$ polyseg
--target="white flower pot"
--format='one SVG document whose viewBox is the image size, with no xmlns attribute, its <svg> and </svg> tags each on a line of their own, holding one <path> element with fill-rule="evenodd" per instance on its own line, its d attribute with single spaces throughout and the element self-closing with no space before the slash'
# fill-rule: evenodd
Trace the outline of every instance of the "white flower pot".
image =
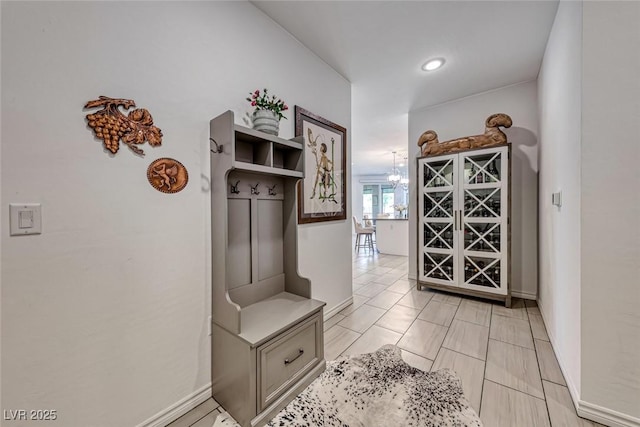
<svg viewBox="0 0 640 427">
<path fill-rule="evenodd" d="M 279 119 L 277 115 L 273 112 L 269 110 L 259 110 L 254 112 L 252 117 L 253 125 L 253 129 L 269 134 L 275 135 L 277 136 L 279 132 Z"/>
</svg>

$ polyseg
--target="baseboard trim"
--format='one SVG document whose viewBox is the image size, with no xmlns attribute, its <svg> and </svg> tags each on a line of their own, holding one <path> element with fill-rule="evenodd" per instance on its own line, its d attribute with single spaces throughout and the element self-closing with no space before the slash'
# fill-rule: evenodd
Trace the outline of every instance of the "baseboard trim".
<svg viewBox="0 0 640 427">
<path fill-rule="evenodd" d="M 324 317 L 324 321 L 328 320 L 329 319 L 342 310 L 353 303 L 353 296 L 349 296 L 349 297 L 339 304 L 329 310 L 325 311 L 323 315 Z"/>
<path fill-rule="evenodd" d="M 600 406 L 580 399 L 580 395 L 575 385 L 571 379 L 566 373 L 566 369 L 561 362 L 562 359 L 558 356 L 555 343 L 557 342 L 554 336 L 546 326 L 548 324 L 544 316 L 545 311 L 543 306 L 538 302 L 545 326 L 555 355 L 567 385 L 569 392 L 577 413 L 580 417 L 613 427 L 640 427 L 640 419 L 606 408 Z"/>
<path fill-rule="evenodd" d="M 580 399 L 579 393 L 577 388 L 571 377 L 567 375 L 567 371 L 565 367 L 562 362 L 565 358 L 558 357 L 557 342 L 556 338 L 547 326 L 548 324 L 547 320 L 544 315 L 545 311 L 544 307 L 540 303 L 540 301 L 537 301 L 539 308 L 543 321 L 548 336 L 555 356 L 563 376 L 567 385 L 568 390 L 576 411 L 578 410 L 578 403 Z"/>
<path fill-rule="evenodd" d="M 511 293 L 512 297 L 520 298 L 530 300 L 537 300 L 537 294 L 531 294 L 533 293 L 514 291 L 512 288 Z"/>
<path fill-rule="evenodd" d="M 164 427 L 178 418 L 212 397 L 211 382 L 167 408 L 159 412 L 145 421 L 137 425 L 136 427 Z"/>
<path fill-rule="evenodd" d="M 581 400 L 578 403 L 577 412 L 579 416 L 610 426 L 621 427 L 640 427 L 640 418 L 633 417 L 628 415 Z"/>
</svg>

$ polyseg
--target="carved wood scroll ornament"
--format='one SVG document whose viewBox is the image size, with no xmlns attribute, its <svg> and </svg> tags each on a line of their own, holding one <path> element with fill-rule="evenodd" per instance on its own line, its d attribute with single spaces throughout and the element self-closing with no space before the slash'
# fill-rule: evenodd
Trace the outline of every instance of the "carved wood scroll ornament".
<svg viewBox="0 0 640 427">
<path fill-rule="evenodd" d="M 169 158 L 160 158 L 151 163 L 147 170 L 147 176 L 150 183 L 155 189 L 164 193 L 175 193 L 180 191 L 188 184 L 188 173 L 185 167 L 179 161 Z"/>
<path fill-rule="evenodd" d="M 444 142 L 439 142 L 436 132 L 432 130 L 425 131 L 420 137 L 417 143 L 421 148 L 421 152 L 422 156 L 442 154 L 452 152 L 460 151 L 473 148 L 485 147 L 502 144 L 507 142 L 506 135 L 498 128 L 502 127 L 509 128 L 512 124 L 512 120 L 507 114 L 501 113 L 497 113 L 488 117 L 485 123 L 485 133 L 481 135 L 470 136 L 456 139 Z"/>
<path fill-rule="evenodd" d="M 94 131 L 97 138 L 102 139 L 106 149 L 116 154 L 119 148 L 120 139 L 136 154 L 144 156 L 143 150 L 136 146 L 142 144 L 146 141 L 152 146 L 162 145 L 162 131 L 157 127 L 153 125 L 153 118 L 147 109 L 137 109 L 130 111 L 126 117 L 119 109 L 121 105 L 125 110 L 135 106 L 134 100 L 108 98 L 100 95 L 99 99 L 87 102 L 85 108 L 104 107 L 100 111 L 87 115 L 88 124 Z"/>
</svg>

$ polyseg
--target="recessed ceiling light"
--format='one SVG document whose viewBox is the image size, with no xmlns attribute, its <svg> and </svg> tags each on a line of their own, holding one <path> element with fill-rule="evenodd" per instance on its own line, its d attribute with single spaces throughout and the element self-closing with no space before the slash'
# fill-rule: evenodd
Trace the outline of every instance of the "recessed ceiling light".
<svg viewBox="0 0 640 427">
<path fill-rule="evenodd" d="M 427 61 L 421 68 L 425 71 L 432 71 L 437 69 L 441 67 L 445 62 L 444 58 L 438 58 Z"/>
</svg>

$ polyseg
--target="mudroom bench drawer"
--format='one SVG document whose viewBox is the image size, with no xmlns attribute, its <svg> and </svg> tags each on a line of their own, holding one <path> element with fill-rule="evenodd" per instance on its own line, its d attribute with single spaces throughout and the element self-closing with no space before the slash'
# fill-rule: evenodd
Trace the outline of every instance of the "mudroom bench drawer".
<svg viewBox="0 0 640 427">
<path fill-rule="evenodd" d="M 257 403 L 260 410 L 264 409 L 316 365 L 323 356 L 322 341 L 322 326 L 321 317 L 319 313 L 277 336 L 257 349 L 257 365 L 258 384 Z"/>
</svg>

